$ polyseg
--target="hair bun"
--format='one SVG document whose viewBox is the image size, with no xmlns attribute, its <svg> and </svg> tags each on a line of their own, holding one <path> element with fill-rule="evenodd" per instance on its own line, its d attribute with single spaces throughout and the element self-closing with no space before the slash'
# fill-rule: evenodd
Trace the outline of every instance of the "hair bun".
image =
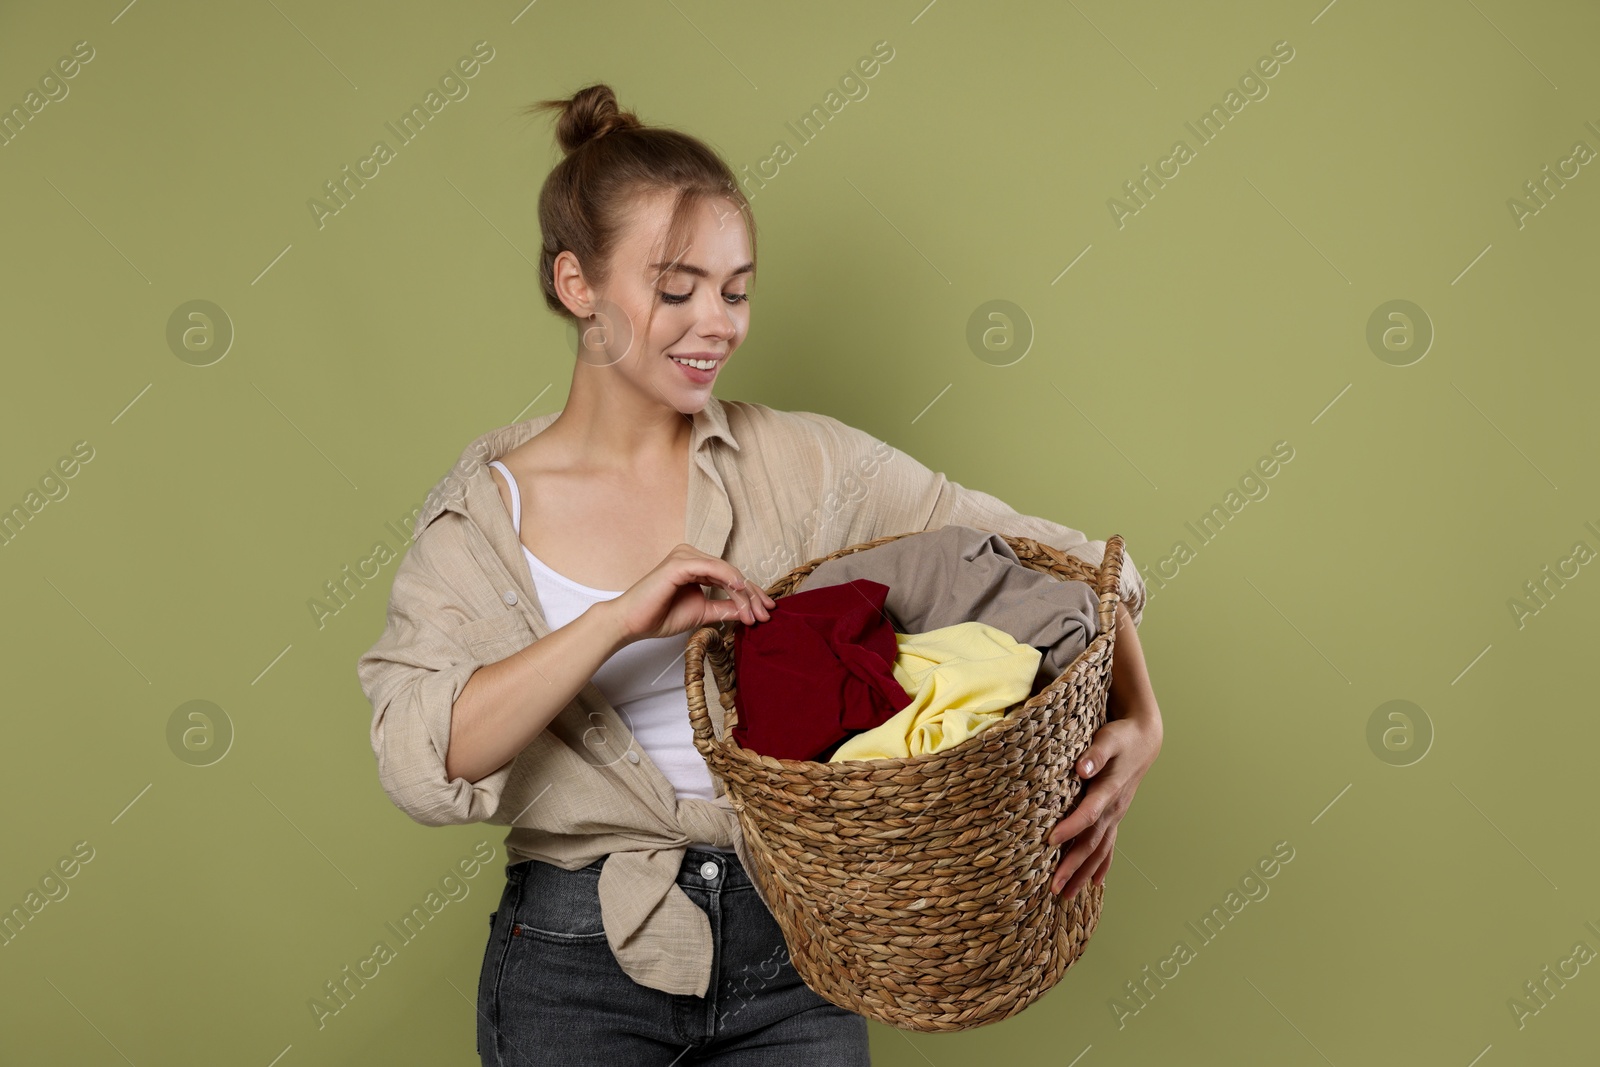
<svg viewBox="0 0 1600 1067">
<path fill-rule="evenodd" d="M 556 128 L 556 138 L 565 153 L 570 154 L 586 144 L 615 130 L 638 128 L 644 126 L 633 113 L 621 109 L 611 88 L 602 82 L 581 89 L 568 100 L 544 100 L 530 106 L 527 110 L 556 110 L 560 113 Z"/>
</svg>

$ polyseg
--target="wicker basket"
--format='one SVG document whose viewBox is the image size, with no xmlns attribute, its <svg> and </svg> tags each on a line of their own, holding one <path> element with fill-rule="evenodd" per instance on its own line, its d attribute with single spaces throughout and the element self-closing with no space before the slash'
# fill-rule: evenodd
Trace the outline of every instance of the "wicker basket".
<svg viewBox="0 0 1600 1067">
<path fill-rule="evenodd" d="M 1005 536 L 1023 564 L 1066 580 L 1084 580 L 1099 594 L 1098 635 L 1059 678 L 977 734 L 950 749 L 918 756 L 833 763 L 772 758 L 740 747 L 731 735 L 737 717 L 733 641 L 737 619 L 696 629 L 687 644 L 686 687 L 696 747 L 725 786 L 742 827 L 756 880 L 784 935 L 796 971 L 811 989 L 838 1006 L 900 1029 L 931 1032 L 964 1030 L 1002 1020 L 1021 1011 L 1055 985 L 1084 949 L 1100 915 L 1103 889 L 1089 880 L 1071 901 L 1051 892 L 1049 883 L 1064 847 L 1048 845 L 1047 834 L 1076 804 L 1083 786 L 1073 767 L 1105 720 L 1123 556 L 1122 537 L 1109 537 L 1100 570 L 1033 539 Z M 774 599 L 792 592 L 820 563 L 908 536 L 901 533 L 854 545 L 799 566 L 767 589 Z M 704 667 L 709 662 L 724 711 L 724 738 L 716 738 L 706 705 Z"/>
</svg>

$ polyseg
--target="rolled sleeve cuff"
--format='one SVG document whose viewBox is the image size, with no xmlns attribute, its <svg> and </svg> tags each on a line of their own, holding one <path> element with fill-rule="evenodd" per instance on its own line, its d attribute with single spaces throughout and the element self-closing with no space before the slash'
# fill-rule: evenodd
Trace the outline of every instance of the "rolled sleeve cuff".
<svg viewBox="0 0 1600 1067">
<path fill-rule="evenodd" d="M 396 696 L 389 710 L 374 726 L 373 744 L 383 785 L 392 802 L 416 822 L 433 827 L 487 821 L 495 815 L 514 764 L 509 763 L 475 783 L 462 778 L 449 778 L 445 770 L 453 705 L 479 664 L 464 661 L 429 673 Z"/>
</svg>

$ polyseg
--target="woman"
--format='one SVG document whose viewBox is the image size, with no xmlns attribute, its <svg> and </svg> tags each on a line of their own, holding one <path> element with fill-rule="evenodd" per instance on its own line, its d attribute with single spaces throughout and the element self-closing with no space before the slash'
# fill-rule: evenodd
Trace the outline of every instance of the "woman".
<svg viewBox="0 0 1600 1067">
<path fill-rule="evenodd" d="M 547 305 L 579 327 L 579 352 L 564 409 L 480 435 L 428 497 L 395 577 L 385 631 L 357 667 L 375 711 L 371 737 L 384 790 L 403 811 L 426 826 L 488 821 L 508 826 L 506 883 L 491 925 L 479 983 L 478 1046 L 484 1063 L 868 1063 L 866 1020 L 820 998 L 797 977 L 778 926 L 746 871 L 749 860 L 733 809 L 692 743 L 682 655 L 693 630 L 724 618 L 759 626 L 775 601 L 761 588 L 800 563 L 875 537 L 957 524 L 1035 538 L 1098 564 L 1104 544 L 964 487 L 834 417 L 712 397 L 713 383 L 750 328 L 749 286 L 755 274 L 753 218 L 728 166 L 699 140 L 621 112 L 609 87 L 594 84 L 569 99 L 532 105 L 561 111 L 556 132 L 566 154 L 540 191 L 541 281 Z M 1053 845 L 1069 841 L 1054 888 L 1073 895 L 1091 878 L 1104 882 L 1119 819 L 1159 749 L 1162 727 L 1135 633 L 1145 589 L 1130 556 L 1125 562 L 1109 721 L 1077 766 L 1092 781 L 1077 809 L 1051 832 Z M 720 702 L 707 700 L 720 737 Z"/>
</svg>

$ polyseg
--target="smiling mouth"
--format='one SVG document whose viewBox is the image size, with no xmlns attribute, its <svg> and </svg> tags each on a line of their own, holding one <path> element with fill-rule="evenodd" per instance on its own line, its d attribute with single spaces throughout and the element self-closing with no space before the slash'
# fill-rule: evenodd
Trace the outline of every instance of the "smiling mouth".
<svg viewBox="0 0 1600 1067">
<path fill-rule="evenodd" d="M 693 360 L 669 355 L 668 358 L 682 365 L 701 370 L 708 370 L 715 369 L 721 361 L 720 359 L 698 360 Z"/>
</svg>

